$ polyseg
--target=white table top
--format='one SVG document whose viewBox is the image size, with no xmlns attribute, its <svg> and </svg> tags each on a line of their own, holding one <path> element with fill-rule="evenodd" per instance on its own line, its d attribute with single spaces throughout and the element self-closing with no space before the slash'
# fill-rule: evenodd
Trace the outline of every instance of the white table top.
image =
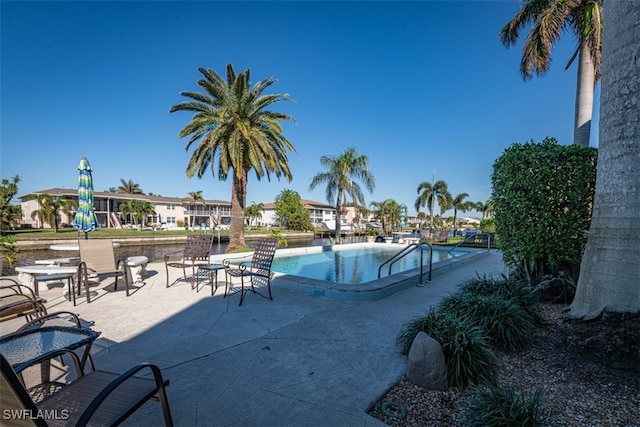
<svg viewBox="0 0 640 427">
<path fill-rule="evenodd" d="M 76 273 L 78 269 L 77 267 L 69 266 L 42 265 L 41 265 L 32 265 L 28 266 L 19 266 L 15 267 L 15 270 L 20 273 L 25 273 L 34 275 L 37 274 L 63 274 Z"/>
<path fill-rule="evenodd" d="M 67 243 L 63 244 L 55 244 L 50 246 L 51 251 L 52 250 L 67 251 L 79 251 L 79 244 L 77 243 Z M 118 248 L 120 247 L 120 243 L 113 242 L 113 246 L 114 248 Z"/>
<path fill-rule="evenodd" d="M 34 263 L 40 265 L 53 265 L 68 264 L 77 263 L 80 261 L 80 257 L 69 257 L 67 258 L 44 259 L 42 260 L 35 260 Z"/>
</svg>

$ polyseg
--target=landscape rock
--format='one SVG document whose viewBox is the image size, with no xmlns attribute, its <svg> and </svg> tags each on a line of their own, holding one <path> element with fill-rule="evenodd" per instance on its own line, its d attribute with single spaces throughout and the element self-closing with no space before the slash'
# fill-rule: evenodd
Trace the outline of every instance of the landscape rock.
<svg viewBox="0 0 640 427">
<path fill-rule="evenodd" d="M 424 332 L 419 332 L 415 338 L 408 353 L 406 378 L 413 383 L 429 390 L 447 390 L 447 370 L 443 351 L 439 343 Z"/>
</svg>

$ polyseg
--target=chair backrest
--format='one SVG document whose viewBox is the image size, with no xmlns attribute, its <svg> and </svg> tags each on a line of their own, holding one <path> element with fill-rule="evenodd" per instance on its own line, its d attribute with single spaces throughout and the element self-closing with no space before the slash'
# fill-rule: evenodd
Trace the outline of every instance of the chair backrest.
<svg viewBox="0 0 640 427">
<path fill-rule="evenodd" d="M 0 402 L 2 402 L 2 426 L 46 426 L 47 424 L 43 418 L 38 413 L 38 409 L 31 398 L 9 363 L 1 353 L 0 356 L 0 364 L 1 368 L 0 381 Z"/>
<path fill-rule="evenodd" d="M 209 261 L 211 249 L 213 242 L 213 234 L 203 234 L 201 235 L 189 235 L 186 242 L 183 255 L 184 260 L 195 261 Z"/>
<path fill-rule="evenodd" d="M 111 239 L 81 239 L 78 241 L 79 245 L 81 262 L 85 263 L 90 271 L 97 273 L 113 272 L 117 270 L 115 258 L 115 254 L 113 248 L 113 243 Z"/>
<path fill-rule="evenodd" d="M 259 274 L 264 275 L 269 275 L 271 272 L 271 267 L 276 250 L 277 239 L 273 238 L 265 238 L 257 243 L 252 259 L 251 264 L 252 269 Z"/>
</svg>

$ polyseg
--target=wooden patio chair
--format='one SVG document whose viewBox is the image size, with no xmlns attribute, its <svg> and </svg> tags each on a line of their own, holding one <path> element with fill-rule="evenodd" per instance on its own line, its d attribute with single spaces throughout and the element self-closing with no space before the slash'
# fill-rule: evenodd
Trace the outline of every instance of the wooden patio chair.
<svg viewBox="0 0 640 427">
<path fill-rule="evenodd" d="M 250 262 L 243 262 L 236 266 L 232 264 L 232 259 L 224 260 L 226 284 L 225 287 L 225 297 L 231 293 L 241 292 L 239 305 L 242 305 L 247 292 L 251 291 L 271 300 L 273 300 L 270 286 L 272 274 L 271 267 L 276 250 L 277 239 L 273 238 L 267 238 L 258 242 Z M 235 292 L 232 283 L 227 277 L 241 277 L 241 288 Z M 256 287 L 266 287 L 268 292 L 268 297 L 256 291 Z M 245 288 L 245 277 L 249 279 L 250 285 Z"/>
<path fill-rule="evenodd" d="M 47 314 L 47 310 L 45 306 L 46 299 L 36 296 L 32 289 L 19 283 L 13 279 L 4 277 L 0 278 L 0 322 L 11 320 L 20 317 L 24 317 L 27 322 L 39 317 Z"/>
<path fill-rule="evenodd" d="M 101 281 L 106 278 L 115 277 L 114 290 L 117 290 L 118 282 L 119 277 L 123 277 L 125 287 L 126 295 L 129 296 L 129 286 L 128 269 L 125 259 L 116 259 L 113 247 L 113 243 L 111 239 L 82 239 L 78 240 L 80 252 L 80 263 L 78 266 L 78 295 L 80 295 L 82 284 L 84 285 L 87 301 L 90 304 L 89 278 L 96 278 Z"/>
<path fill-rule="evenodd" d="M 67 355 L 71 357 L 77 373 L 76 379 L 38 402 L 34 401 L 7 360 L 0 354 L 1 375 L 0 380 L 0 399 L 3 408 L 4 420 L 8 425 L 63 426 L 92 425 L 111 426 L 120 424 L 150 399 L 159 400 L 162 408 L 165 424 L 172 427 L 173 423 L 165 389 L 169 381 L 163 380 L 161 372 L 157 366 L 147 363 L 138 364 L 121 375 L 102 371 L 94 371 L 84 375 L 77 355 L 70 351 L 61 350 L 45 354 L 34 360 L 33 364 L 47 362 L 52 358 Z M 140 377 L 134 375 L 145 369 L 151 370 L 152 378 Z"/>
<path fill-rule="evenodd" d="M 200 235 L 188 235 L 182 255 L 182 258 L 178 261 L 171 261 L 178 253 L 169 253 L 164 255 L 164 259 L 166 271 L 166 288 L 180 281 L 190 281 L 192 290 L 197 286 L 197 280 L 196 269 L 198 265 L 206 265 L 210 264 L 210 254 L 213 241 L 213 234 L 204 234 Z M 183 276 L 176 279 L 173 283 L 169 284 L 169 267 L 176 268 L 181 268 L 183 272 Z M 191 269 L 191 281 L 187 275 L 187 268 Z"/>
</svg>

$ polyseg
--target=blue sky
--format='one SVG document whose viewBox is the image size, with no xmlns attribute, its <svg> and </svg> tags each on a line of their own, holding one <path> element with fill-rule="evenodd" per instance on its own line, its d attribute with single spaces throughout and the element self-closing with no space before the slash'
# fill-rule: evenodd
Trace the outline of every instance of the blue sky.
<svg viewBox="0 0 640 427">
<path fill-rule="evenodd" d="M 19 196 L 53 187 L 76 188 L 78 161 L 85 155 L 93 166 L 95 190 L 103 191 L 120 185 L 120 178 L 138 183 L 144 192 L 183 198 L 191 191 L 201 191 L 206 199 L 230 200 L 231 180 L 221 181 L 211 176 L 186 178 L 185 170 L 190 154 L 177 134 L 191 119 L 190 113 L 168 113 L 170 107 L 186 99 L 179 92 L 197 90 L 198 67 L 211 68 L 223 76 L 227 62 L 233 63 L 238 72 L 251 67 L 252 83 L 273 75 L 277 80 L 268 93 L 288 93 L 297 101 L 278 104 L 273 108 L 291 114 L 298 122 L 285 124 L 284 132 L 298 152 L 288 154 L 294 180 L 257 180 L 251 172 L 246 202 L 270 202 L 285 188 L 297 191 L 303 198 L 326 202 L 324 187 L 308 191 L 312 177 L 322 171 L 319 161 L 321 155 L 338 155 L 350 145 L 368 157 L 376 183 L 375 193 L 366 195 L 367 203 L 393 198 L 414 213 L 418 185 L 435 175 L 446 182 L 452 195 L 467 192 L 471 201 L 484 201 L 491 196 L 490 176 L 493 163 L 511 143 L 554 137 L 562 144 L 572 143 L 577 63 L 563 71 L 576 43 L 569 33 L 554 50 L 551 70 L 546 76 L 525 82 L 518 73 L 522 44 L 506 50 L 498 39 L 499 31 L 519 9 L 518 0 L 498 1 L 310 2 L 13 2 L 1 1 L 1 139 L 0 166 L 2 179 L 20 174 Z M 597 146 L 597 111 L 595 107 L 591 146 Z"/>
</svg>

